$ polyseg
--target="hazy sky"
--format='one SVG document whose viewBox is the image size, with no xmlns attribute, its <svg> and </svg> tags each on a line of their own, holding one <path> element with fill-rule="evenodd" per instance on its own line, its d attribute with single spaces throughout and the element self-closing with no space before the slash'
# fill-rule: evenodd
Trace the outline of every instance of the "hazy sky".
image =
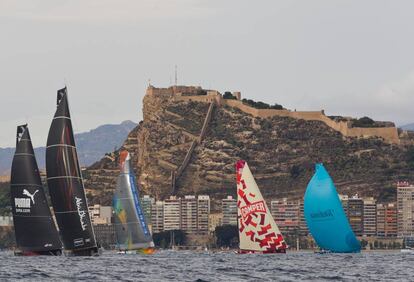
<svg viewBox="0 0 414 282">
<path fill-rule="evenodd" d="M 368 116 L 380 120 L 393 120 L 399 125 L 413 122 L 414 90 L 414 1 L 314 0 L 293 1 L 189 0 L 68 0 L 0 0 L 0 146 L 14 146 L 16 124 L 28 122 L 35 147 L 45 145 L 48 129 L 55 110 L 56 90 L 67 83 L 69 91 L 69 100 L 76 133 L 85 131 L 105 123 L 117 123 L 128 118 L 137 122 L 141 119 L 142 100 L 149 78 L 154 86 L 165 87 L 174 80 L 174 64 L 178 65 L 178 84 L 198 85 L 221 91 L 241 91 L 243 97 L 272 103 L 277 102 L 291 109 L 304 110 L 325 110 L 328 115 Z"/>
</svg>

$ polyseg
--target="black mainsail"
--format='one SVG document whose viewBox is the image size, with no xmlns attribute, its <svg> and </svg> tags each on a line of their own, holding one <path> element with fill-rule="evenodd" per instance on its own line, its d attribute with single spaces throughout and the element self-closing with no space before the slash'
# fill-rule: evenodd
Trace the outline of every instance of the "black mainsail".
<svg viewBox="0 0 414 282">
<path fill-rule="evenodd" d="M 60 255 L 62 251 L 62 245 L 59 239 L 59 235 L 50 211 L 42 184 L 27 125 L 17 126 L 16 149 L 12 163 L 10 187 L 11 191 L 11 201 L 15 233 L 17 246 L 16 255 Z"/>
<path fill-rule="evenodd" d="M 46 151 L 46 162 L 47 180 L 50 194 L 60 232 L 63 245 L 68 254 L 75 255 L 92 255 L 97 254 L 97 246 L 94 232 L 89 215 L 82 177 L 77 154 L 68 104 L 67 91 L 66 87 L 57 91 L 57 109 L 52 122 L 48 137 Z"/>
</svg>

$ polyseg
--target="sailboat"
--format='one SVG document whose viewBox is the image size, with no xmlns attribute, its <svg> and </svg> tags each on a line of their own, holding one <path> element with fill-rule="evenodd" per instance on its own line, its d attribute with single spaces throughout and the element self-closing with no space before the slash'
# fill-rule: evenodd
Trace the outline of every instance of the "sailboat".
<svg viewBox="0 0 414 282">
<path fill-rule="evenodd" d="M 240 159 L 236 164 L 237 193 L 238 199 L 237 203 L 238 209 L 238 221 L 240 245 L 239 253 L 285 253 L 287 246 L 281 233 L 271 214 L 263 197 L 246 162 Z"/>
<path fill-rule="evenodd" d="M 120 150 L 119 159 L 120 174 L 117 180 L 117 187 L 113 199 L 113 205 L 115 216 L 115 228 L 119 253 L 136 253 L 151 254 L 155 251 L 152 237 L 144 216 L 140 201 L 135 178 L 131 165 L 131 158 L 129 152 L 125 150 Z"/>
<path fill-rule="evenodd" d="M 17 126 L 16 149 L 12 163 L 11 173 L 10 188 L 11 202 L 17 248 L 14 254 L 27 256 L 34 255 L 60 255 L 62 252 L 62 245 L 59 239 L 59 235 L 50 211 L 42 184 L 30 137 L 29 130 L 26 123 L 26 125 Z"/>
<path fill-rule="evenodd" d="M 338 253 L 344 253 L 359 252 L 361 248 L 360 244 L 352 230 L 344 211 L 334 184 L 323 164 L 316 164 L 316 171 L 309 183 L 306 190 L 304 198 L 304 213 L 306 222 L 310 232 L 321 250 Z"/>
<path fill-rule="evenodd" d="M 52 203 L 55 213 L 62 241 L 66 254 L 72 256 L 83 256 L 98 255 L 98 250 L 94 232 L 89 215 L 87 202 L 84 189 L 83 181 L 77 155 L 68 103 L 67 89 L 66 87 L 57 91 L 57 107 L 49 132 L 46 150 L 46 161 L 47 181 Z"/>
</svg>

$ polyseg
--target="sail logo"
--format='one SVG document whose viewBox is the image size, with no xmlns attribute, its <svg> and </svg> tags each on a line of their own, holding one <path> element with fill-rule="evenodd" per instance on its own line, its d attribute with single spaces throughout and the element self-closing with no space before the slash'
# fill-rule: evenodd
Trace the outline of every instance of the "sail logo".
<svg viewBox="0 0 414 282">
<path fill-rule="evenodd" d="M 82 211 L 82 199 L 77 197 L 75 197 L 76 204 L 77 208 L 77 210 L 80 220 L 82 230 L 85 231 L 87 226 L 86 221 L 86 213 L 83 209 Z"/>
<path fill-rule="evenodd" d="M 32 195 L 28 190 L 24 189 L 23 191 L 23 195 L 28 196 L 32 201 L 34 205 L 35 203 L 34 198 L 35 194 L 40 190 L 36 190 Z"/>
<path fill-rule="evenodd" d="M 79 247 L 84 245 L 84 239 L 82 238 L 78 238 L 73 240 L 74 244 L 75 247 Z"/>
<path fill-rule="evenodd" d="M 315 212 L 310 214 L 310 217 L 315 220 L 320 220 L 333 219 L 334 217 L 334 211 L 331 209 L 327 209 L 329 210 Z"/>
<path fill-rule="evenodd" d="M 31 199 L 29 198 L 15 198 L 15 203 L 16 211 L 19 212 L 30 212 L 31 204 Z M 26 209 L 28 209 L 27 211 L 23 211 Z"/>
<path fill-rule="evenodd" d="M 250 204 L 243 207 L 241 207 L 241 213 L 243 218 L 244 218 L 253 213 L 258 213 L 258 212 L 262 213 L 266 213 L 266 208 L 263 200 L 261 201 L 255 202 Z"/>
<path fill-rule="evenodd" d="M 24 197 L 25 196 L 29 197 L 27 198 L 14 198 L 16 212 L 25 213 L 30 213 L 31 211 L 31 206 L 32 202 L 34 206 L 35 203 L 34 196 L 40 190 L 36 190 L 32 195 L 27 189 L 24 189 L 22 193 Z"/>
</svg>

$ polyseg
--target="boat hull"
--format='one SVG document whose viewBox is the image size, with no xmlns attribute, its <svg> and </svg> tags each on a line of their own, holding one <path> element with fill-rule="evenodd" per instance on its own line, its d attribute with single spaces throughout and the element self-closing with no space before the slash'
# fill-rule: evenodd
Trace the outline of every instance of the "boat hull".
<svg viewBox="0 0 414 282">
<path fill-rule="evenodd" d="M 121 254 L 138 254 L 151 255 L 155 253 L 156 252 L 155 248 L 140 248 L 142 249 L 130 250 L 120 250 L 116 253 Z"/>
<path fill-rule="evenodd" d="M 65 256 L 71 257 L 78 256 L 98 256 L 102 254 L 102 249 L 100 248 L 87 248 L 89 249 L 73 250 L 68 250 L 64 252 Z"/>
<path fill-rule="evenodd" d="M 60 249 L 56 249 L 58 250 L 42 251 L 27 251 L 15 250 L 14 253 L 15 256 L 58 256 L 62 255 L 62 250 Z"/>
<path fill-rule="evenodd" d="M 237 253 L 240 254 L 277 254 L 284 254 L 286 253 L 286 249 L 281 249 L 277 250 L 263 251 L 245 250 L 238 250 Z"/>
</svg>

